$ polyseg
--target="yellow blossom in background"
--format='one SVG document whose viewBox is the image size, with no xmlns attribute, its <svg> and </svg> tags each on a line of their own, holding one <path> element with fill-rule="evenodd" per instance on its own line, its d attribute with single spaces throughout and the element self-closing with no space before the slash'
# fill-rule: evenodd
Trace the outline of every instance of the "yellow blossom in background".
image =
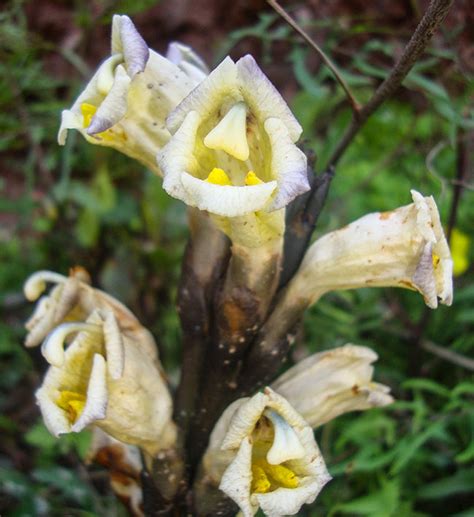
<svg viewBox="0 0 474 517">
<path fill-rule="evenodd" d="M 455 228 L 451 232 L 450 245 L 451 253 L 453 261 L 453 275 L 457 277 L 463 275 L 469 267 L 469 252 L 471 241 L 468 235 Z"/>
</svg>

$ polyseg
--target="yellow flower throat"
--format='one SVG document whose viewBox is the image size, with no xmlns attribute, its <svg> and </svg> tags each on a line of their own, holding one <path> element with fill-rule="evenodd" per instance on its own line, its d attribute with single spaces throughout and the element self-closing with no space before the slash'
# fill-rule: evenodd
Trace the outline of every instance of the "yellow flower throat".
<svg viewBox="0 0 474 517">
<path fill-rule="evenodd" d="M 252 478 L 251 491 L 254 493 L 267 493 L 275 490 L 279 488 L 297 488 L 299 484 L 299 480 L 295 473 L 289 468 L 283 465 L 275 465 L 269 464 L 265 458 L 252 459 Z"/>
<path fill-rule="evenodd" d="M 224 186 L 231 186 L 233 185 L 229 177 L 223 169 L 218 168 L 214 168 L 209 174 L 205 181 L 209 183 Z M 244 182 L 246 186 L 251 186 L 261 184 L 263 183 L 253 171 L 249 171 L 246 176 Z"/>
<path fill-rule="evenodd" d="M 74 391 L 62 390 L 57 398 L 56 403 L 59 407 L 65 411 L 69 421 L 72 425 L 76 421 L 82 412 L 85 406 L 86 398 L 83 394 Z"/>
</svg>

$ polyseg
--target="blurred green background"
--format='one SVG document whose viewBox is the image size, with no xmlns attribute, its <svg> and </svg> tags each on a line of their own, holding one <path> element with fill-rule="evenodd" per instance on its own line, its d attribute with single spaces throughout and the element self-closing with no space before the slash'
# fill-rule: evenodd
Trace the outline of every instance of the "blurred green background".
<svg viewBox="0 0 474 517">
<path fill-rule="evenodd" d="M 46 367 L 38 350 L 23 349 L 23 323 L 33 308 L 22 298 L 22 281 L 36 269 L 51 269 L 65 274 L 71 266 L 81 264 L 91 272 L 94 283 L 124 301 L 157 336 L 163 361 L 171 379 L 177 380 L 180 351 L 180 331 L 174 306 L 179 269 L 187 233 L 184 205 L 162 193 L 160 180 L 134 162 L 114 151 L 89 145 L 72 131 L 64 149 L 55 144 L 60 110 L 69 107 L 101 59 L 107 55 L 112 13 L 130 14 L 150 46 L 163 53 L 169 40 L 178 39 L 194 46 L 213 65 L 229 52 L 234 58 L 251 51 L 290 104 L 304 127 L 305 144 L 316 152 L 320 171 L 352 116 L 343 94 L 317 56 L 261 1 L 242 1 L 231 5 L 214 0 L 145 1 L 8 1 L 0 15 L 0 312 L 0 515 L 5 516 L 120 516 L 126 513 L 109 490 L 105 471 L 81 464 L 90 438 L 87 433 L 55 439 L 44 428 L 32 396 Z M 381 356 L 376 367 L 376 380 L 390 386 L 398 402 L 387 408 L 341 417 L 317 431 L 318 440 L 333 478 L 312 507 L 306 507 L 300 515 L 425 516 L 474 516 L 474 383 L 472 359 L 474 350 L 474 256 L 473 97 L 474 47 L 467 28 L 473 24 L 473 11 L 462 1 L 455 4 L 445 24 L 397 94 L 372 117 L 341 161 L 315 235 L 337 228 L 370 211 L 388 210 L 410 202 L 410 188 L 434 195 L 451 238 L 456 267 L 454 306 L 429 312 L 418 294 L 392 289 L 343 292 L 326 296 L 307 315 L 302 343 L 293 350 L 294 358 L 350 342 L 372 347 Z M 315 0 L 285 5 L 342 68 L 343 75 L 361 102 L 367 100 L 402 50 L 427 4 L 419 0 L 366 3 L 348 0 L 325 3 Z"/>
</svg>

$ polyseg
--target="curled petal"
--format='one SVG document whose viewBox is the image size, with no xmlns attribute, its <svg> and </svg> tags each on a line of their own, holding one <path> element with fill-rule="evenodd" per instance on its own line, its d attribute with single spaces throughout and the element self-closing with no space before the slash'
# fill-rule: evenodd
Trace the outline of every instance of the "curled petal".
<svg viewBox="0 0 474 517">
<path fill-rule="evenodd" d="M 62 283 L 68 278 L 55 272 L 48 271 L 44 271 L 39 271 L 31 275 L 27 280 L 24 285 L 24 293 L 26 298 L 30 301 L 34 301 L 43 293 L 46 288 L 46 282 L 57 283 Z"/>
<path fill-rule="evenodd" d="M 76 422 L 72 425 L 71 432 L 79 432 L 90 424 L 99 420 L 105 419 L 108 400 L 107 377 L 107 368 L 105 360 L 103 356 L 96 353 L 93 358 L 93 363 L 87 390 L 86 402 L 83 410 Z"/>
<path fill-rule="evenodd" d="M 131 80 L 123 66 L 120 65 L 116 68 L 114 81 L 112 87 L 104 100 L 100 105 L 90 124 L 87 129 L 88 135 L 94 135 L 105 131 L 120 121 L 124 116 L 127 110 L 127 99 L 128 91 Z"/>
<path fill-rule="evenodd" d="M 122 376 L 124 367 L 124 347 L 122 334 L 116 318 L 112 311 L 107 311 L 105 316 L 103 328 L 104 336 L 104 342 L 107 360 L 107 368 L 112 379 L 117 379 Z"/>
<path fill-rule="evenodd" d="M 234 217 L 262 210 L 268 202 L 273 192 L 277 186 L 277 182 L 273 181 L 259 185 L 239 187 L 237 186 L 224 186 L 214 185 L 198 179 L 185 172 L 181 178 L 182 183 L 187 195 L 187 204 L 197 207 L 201 210 L 205 210 L 221 216 Z"/>
<path fill-rule="evenodd" d="M 277 90 L 258 66 L 254 58 L 250 55 L 246 55 L 239 60 L 236 65 L 238 75 L 243 90 L 247 93 L 250 105 L 255 111 L 259 119 L 264 120 L 271 117 L 275 117 L 281 120 L 286 127 L 292 141 L 296 142 L 299 138 L 302 132 L 302 128 Z"/>
<path fill-rule="evenodd" d="M 114 15 L 112 25 L 112 54 L 118 53 L 123 54 L 128 74 L 132 78 L 138 73 L 143 72 L 149 57 L 149 48 L 135 27 L 131 19 L 127 16 Z"/>
<path fill-rule="evenodd" d="M 272 160 L 272 166 L 273 176 L 277 179 L 279 187 L 277 193 L 272 202 L 270 210 L 276 210 L 285 206 L 296 197 L 310 189 L 307 173 L 307 159 L 305 154 L 297 147 L 293 143 L 286 127 L 280 119 L 273 117 L 266 120 L 264 126 L 266 132 L 270 140 L 273 149 Z"/>
<path fill-rule="evenodd" d="M 42 354 L 50 364 L 57 367 L 61 367 L 64 362 L 64 341 L 69 334 L 77 332 L 87 332 L 102 335 L 102 331 L 100 327 L 94 324 L 73 322 L 75 323 L 64 323 L 60 325 L 52 332 L 48 336 L 41 348 Z"/>
</svg>

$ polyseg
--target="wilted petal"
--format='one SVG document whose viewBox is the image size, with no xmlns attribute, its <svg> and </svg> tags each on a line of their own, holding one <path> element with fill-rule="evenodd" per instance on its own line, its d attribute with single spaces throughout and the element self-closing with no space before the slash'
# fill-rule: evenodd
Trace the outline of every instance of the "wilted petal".
<svg viewBox="0 0 474 517">
<path fill-rule="evenodd" d="M 120 499 L 127 507 L 131 515 L 135 517 L 143 517 L 143 495 L 140 477 L 143 466 L 139 448 L 135 446 L 122 443 L 101 430 L 100 428 L 94 427 L 92 431 L 92 441 L 86 457 L 86 463 L 94 462 L 106 468 L 109 474 L 111 488 Z"/>
<path fill-rule="evenodd" d="M 393 400 L 389 393 L 389 387 L 373 382 L 373 368 L 372 363 L 377 360 L 377 354 L 370 349 L 365 347 L 348 344 L 342 347 L 312 355 L 298 363 L 282 375 L 273 383 L 272 388 L 287 399 L 290 404 L 298 411 L 313 428 L 317 427 L 334 418 L 346 412 L 357 411 L 390 404 Z"/>
</svg>

